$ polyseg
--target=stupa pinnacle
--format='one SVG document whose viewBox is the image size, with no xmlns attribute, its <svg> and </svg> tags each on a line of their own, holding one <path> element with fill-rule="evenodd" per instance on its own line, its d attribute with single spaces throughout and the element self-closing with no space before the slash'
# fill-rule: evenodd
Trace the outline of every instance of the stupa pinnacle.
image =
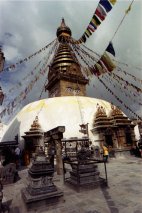
<svg viewBox="0 0 142 213">
<path fill-rule="evenodd" d="M 56 52 L 52 63 L 49 70 L 48 79 L 48 83 L 45 88 L 45 89 L 49 91 L 49 97 L 72 96 L 75 94 L 81 96 L 85 96 L 86 94 L 86 85 L 88 81 L 83 75 L 81 71 L 81 68 L 73 50 L 69 42 L 70 39 L 72 34 L 70 29 L 65 23 L 64 19 L 63 18 L 60 26 L 57 30 L 56 34 L 59 42 L 59 46 Z"/>
</svg>

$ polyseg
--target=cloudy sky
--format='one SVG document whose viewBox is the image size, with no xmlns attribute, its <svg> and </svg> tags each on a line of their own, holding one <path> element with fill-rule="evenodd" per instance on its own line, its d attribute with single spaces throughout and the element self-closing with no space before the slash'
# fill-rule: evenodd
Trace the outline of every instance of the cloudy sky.
<svg viewBox="0 0 142 213">
<path fill-rule="evenodd" d="M 60 24 L 62 17 L 64 17 L 66 23 L 72 31 L 72 35 L 75 39 L 79 39 L 89 23 L 98 4 L 98 0 L 86 1 L 88 0 L 80 1 L 81 0 L 72 1 L 68 0 L 64 1 L 39 1 L 41 0 L 33 1 L 14 1 L 0 0 L 0 45 L 1 45 L 6 58 L 6 65 L 14 64 L 21 59 L 23 59 L 45 46 L 56 38 L 56 30 Z M 142 43 L 141 39 L 142 35 L 142 0 L 134 0 L 131 10 L 125 18 L 113 40 L 113 44 L 116 54 L 116 59 L 130 65 L 127 69 L 129 73 L 131 73 L 141 79 L 142 79 L 142 70 L 134 68 L 137 67 L 142 68 Z M 130 0 L 117 0 L 117 2 L 113 8 L 108 14 L 105 20 L 87 41 L 85 45 L 101 55 L 104 51 L 115 32 L 131 2 Z M 38 62 L 39 58 L 31 60 L 26 64 L 11 71 L 3 72 L 0 76 L 1 85 L 5 94 L 12 87 L 21 81 L 34 67 Z M 96 83 L 94 79 L 88 88 L 88 95 L 93 97 L 102 98 L 111 102 L 113 98 L 97 81 Z M 45 79 L 41 77 L 41 80 L 37 82 L 37 83 L 33 90 L 21 104 L 17 105 L 17 110 L 20 110 L 21 107 L 30 102 L 38 99 L 42 89 Z M 8 94 L 0 110 L 1 112 L 12 99 L 17 96 L 19 91 L 16 90 L 12 93 Z M 127 104 L 140 115 L 141 113 L 140 105 L 128 100 Z M 30 79 L 24 82 L 22 89 L 24 89 L 29 82 Z M 130 116 L 129 111 L 122 106 L 123 111 Z M 45 92 L 42 97 L 48 97 Z M 121 94 L 121 90 L 117 95 Z M 114 103 L 118 104 L 114 99 Z M 93 86 L 95 83 L 95 89 Z M 8 121 L 9 118 L 5 119 Z"/>
</svg>

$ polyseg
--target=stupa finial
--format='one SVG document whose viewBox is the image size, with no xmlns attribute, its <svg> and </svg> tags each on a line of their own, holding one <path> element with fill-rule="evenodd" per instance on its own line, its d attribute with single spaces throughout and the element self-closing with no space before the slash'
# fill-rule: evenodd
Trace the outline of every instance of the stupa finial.
<svg viewBox="0 0 142 213">
<path fill-rule="evenodd" d="M 31 124 L 31 129 L 40 129 L 41 127 L 39 123 L 38 116 L 36 116 L 35 121 L 34 119 L 32 126 Z"/>
<path fill-rule="evenodd" d="M 62 16 L 61 27 L 65 27 L 66 26 L 64 18 Z"/>
</svg>

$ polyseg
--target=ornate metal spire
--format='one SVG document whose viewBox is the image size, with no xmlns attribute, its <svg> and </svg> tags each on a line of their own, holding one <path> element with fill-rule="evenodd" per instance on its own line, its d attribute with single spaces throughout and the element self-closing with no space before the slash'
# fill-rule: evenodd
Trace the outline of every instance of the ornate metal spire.
<svg viewBox="0 0 142 213">
<path fill-rule="evenodd" d="M 64 18 L 62 18 L 61 24 L 59 28 L 57 30 L 56 36 L 57 34 L 58 39 L 60 42 L 64 42 L 67 41 L 67 37 L 68 39 L 71 35 L 72 34 L 70 28 L 67 26 L 66 26 Z"/>
<path fill-rule="evenodd" d="M 48 84 L 44 87 L 46 88 L 44 89 L 49 91 L 49 97 L 71 96 L 74 94 L 74 91 L 78 91 L 78 95 L 86 95 L 86 85 L 88 81 L 83 75 L 81 71 L 81 68 L 74 51 L 73 50 L 70 44 L 71 32 L 70 28 L 66 25 L 64 19 L 62 19 L 61 23 L 57 30 L 57 36 L 59 43 L 59 45 L 49 70 L 48 79 Z"/>
</svg>

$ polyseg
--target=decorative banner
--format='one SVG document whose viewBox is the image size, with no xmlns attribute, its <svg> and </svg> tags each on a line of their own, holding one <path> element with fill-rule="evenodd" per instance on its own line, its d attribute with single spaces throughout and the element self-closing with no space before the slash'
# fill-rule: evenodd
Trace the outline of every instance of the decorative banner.
<svg viewBox="0 0 142 213">
<path fill-rule="evenodd" d="M 92 33 L 96 31 L 98 27 L 101 23 L 101 22 L 105 20 L 106 17 L 108 12 L 110 12 L 112 8 L 116 2 L 116 0 L 100 0 L 97 7 L 89 24 L 85 31 L 80 39 L 76 41 L 74 40 L 71 41 L 76 44 L 80 44 L 84 42 L 85 43 L 88 37 L 89 38 L 92 34 Z"/>
</svg>

